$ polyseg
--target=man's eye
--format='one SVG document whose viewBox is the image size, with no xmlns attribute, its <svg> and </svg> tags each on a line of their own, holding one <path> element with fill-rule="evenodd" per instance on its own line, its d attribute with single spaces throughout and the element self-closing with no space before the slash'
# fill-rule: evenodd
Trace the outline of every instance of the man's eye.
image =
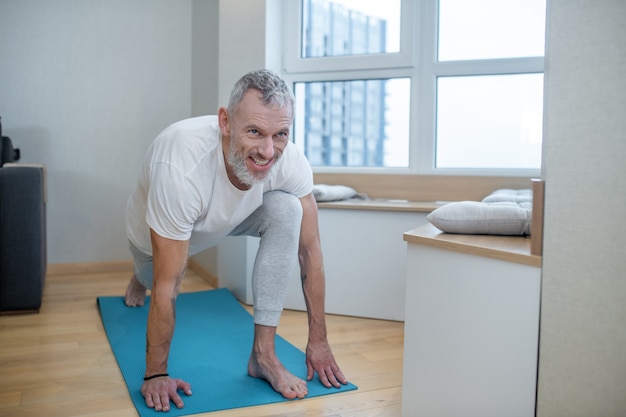
<svg viewBox="0 0 626 417">
<path fill-rule="evenodd" d="M 254 135 L 257 135 L 258 134 L 258 130 L 254 129 L 250 129 L 249 132 L 250 133 Z"/>
</svg>

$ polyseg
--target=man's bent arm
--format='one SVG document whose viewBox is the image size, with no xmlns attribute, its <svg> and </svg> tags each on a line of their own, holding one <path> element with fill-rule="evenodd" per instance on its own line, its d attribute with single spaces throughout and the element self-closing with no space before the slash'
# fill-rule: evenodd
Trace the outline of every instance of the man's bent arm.
<svg viewBox="0 0 626 417">
<path fill-rule="evenodd" d="M 146 344 L 146 377 L 167 373 L 168 358 L 171 343 L 174 332 L 176 315 L 175 302 L 185 270 L 188 255 L 189 241 L 178 241 L 161 237 L 151 229 L 151 236 L 153 251 L 153 257 L 154 273 L 150 307 L 148 318 Z"/>
<path fill-rule="evenodd" d="M 309 337 L 307 349 L 308 380 L 313 377 L 313 370 L 317 372 L 322 383 L 328 387 L 347 383 L 347 380 L 336 363 L 328 343 L 325 316 L 325 277 L 318 223 L 317 204 L 312 193 L 300 199 L 303 209 L 303 216 L 300 235 L 299 256 L 303 292 L 306 305 L 309 328 Z"/>
</svg>

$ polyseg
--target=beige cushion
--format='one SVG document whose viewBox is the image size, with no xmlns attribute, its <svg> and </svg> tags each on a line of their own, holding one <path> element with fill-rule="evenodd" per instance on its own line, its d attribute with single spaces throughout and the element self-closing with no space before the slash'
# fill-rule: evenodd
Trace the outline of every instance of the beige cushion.
<svg viewBox="0 0 626 417">
<path fill-rule="evenodd" d="M 426 218 L 435 226 L 446 233 L 471 234 L 506 235 L 530 235 L 530 228 L 532 213 L 532 203 L 499 202 L 495 203 L 468 201 L 464 201 L 446 204 L 430 213 Z"/>
</svg>

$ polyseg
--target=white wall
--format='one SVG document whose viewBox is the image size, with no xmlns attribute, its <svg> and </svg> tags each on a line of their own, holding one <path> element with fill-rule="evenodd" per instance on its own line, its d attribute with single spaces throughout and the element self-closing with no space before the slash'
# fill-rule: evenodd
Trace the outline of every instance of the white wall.
<svg viewBox="0 0 626 417">
<path fill-rule="evenodd" d="M 226 106 L 234 83 L 247 72 L 264 67 L 279 71 L 280 55 L 279 51 L 280 39 L 280 0 L 215 0 L 218 4 L 218 51 L 216 55 L 218 84 L 217 88 L 218 106 Z M 211 248 L 193 257 L 194 261 L 209 272 L 219 277 L 231 276 L 235 277 L 241 274 L 241 268 L 245 268 L 240 261 L 240 256 L 250 251 L 250 240 L 240 236 L 239 238 L 228 238 L 229 241 L 215 248 Z"/>
<path fill-rule="evenodd" d="M 191 115 L 192 93 L 192 0 L 142 0 L 1 0 L 0 5 L 0 112 L 4 131 L 22 151 L 22 162 L 45 163 L 48 169 L 48 258 L 50 263 L 104 261 L 130 258 L 124 228 L 124 206 L 139 171 L 139 166 L 150 142 L 168 124 Z"/>
<path fill-rule="evenodd" d="M 216 113 L 219 106 L 218 93 L 218 64 L 219 38 L 218 34 L 219 26 L 219 0 L 193 0 L 192 21 L 192 82 L 191 86 L 192 102 L 192 116 L 197 116 Z"/>
<path fill-rule="evenodd" d="M 547 41 L 544 148 L 543 174 L 546 188 L 540 354 L 537 416 L 541 417 L 610 416 L 626 416 L 626 265 L 626 79 L 623 72 L 626 67 L 626 3 L 622 0 L 549 0 Z"/>
<path fill-rule="evenodd" d="M 218 107 L 225 104 L 233 83 L 248 70 L 269 66 L 277 70 L 280 56 L 278 48 L 266 48 L 265 26 L 280 28 L 280 0 L 131 0 L 54 0 L 0 0 L 0 111 L 4 132 L 22 152 L 22 162 L 44 163 L 48 169 L 48 263 L 93 262 L 130 259 L 124 228 L 124 208 L 148 145 L 166 125 L 186 117 L 215 113 Z M 217 253 L 210 250 L 194 259 L 211 272 L 217 273 Z M 273 42 L 280 43 L 280 30 L 272 30 Z"/>
</svg>

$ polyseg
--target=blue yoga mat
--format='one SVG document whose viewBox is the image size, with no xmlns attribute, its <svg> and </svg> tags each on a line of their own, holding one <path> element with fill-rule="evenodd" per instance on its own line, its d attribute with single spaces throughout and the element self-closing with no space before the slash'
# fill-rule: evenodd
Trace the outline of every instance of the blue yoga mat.
<svg viewBox="0 0 626 417">
<path fill-rule="evenodd" d="M 239 303 L 228 289 L 217 289 L 205 291 L 179 294 L 177 301 L 177 323 L 169 357 L 169 370 L 172 376 L 191 382 L 193 395 L 188 397 L 181 393 L 185 406 L 182 410 L 172 404 L 167 416 L 181 416 L 235 408 L 289 401 L 273 390 L 266 381 L 248 376 L 247 366 L 253 338 L 253 318 Z M 125 306 L 123 296 L 97 298 L 104 327 L 110 344 L 126 383 L 132 400 L 140 416 L 165 415 L 147 407 L 140 392 L 145 369 L 145 336 L 150 297 L 146 298 L 146 306 L 131 308 Z M 299 378 L 306 379 L 305 354 L 278 335 L 275 342 L 277 355 L 287 369 Z M 308 398 L 357 389 L 356 385 L 350 384 L 337 388 L 325 388 L 316 376 L 312 381 L 308 381 Z"/>
</svg>

